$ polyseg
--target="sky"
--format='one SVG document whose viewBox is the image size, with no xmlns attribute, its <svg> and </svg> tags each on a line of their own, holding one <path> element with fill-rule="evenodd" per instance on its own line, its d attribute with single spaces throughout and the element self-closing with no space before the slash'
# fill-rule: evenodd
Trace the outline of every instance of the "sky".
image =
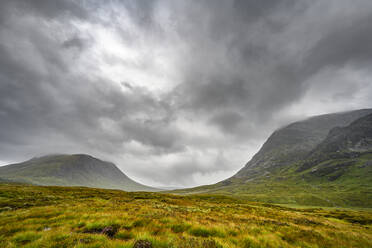
<svg viewBox="0 0 372 248">
<path fill-rule="evenodd" d="M 292 122 L 309 116 L 333 112 L 372 107 L 372 0 L 264 0 L 116 0 L 107 1 L 89 0 L 0 0 L 0 164 L 18 162 L 37 156 L 60 153 L 85 153 L 114 163 L 128 176 L 146 185 L 187 187 L 215 183 L 233 175 L 248 162 L 274 130 Z"/>
</svg>

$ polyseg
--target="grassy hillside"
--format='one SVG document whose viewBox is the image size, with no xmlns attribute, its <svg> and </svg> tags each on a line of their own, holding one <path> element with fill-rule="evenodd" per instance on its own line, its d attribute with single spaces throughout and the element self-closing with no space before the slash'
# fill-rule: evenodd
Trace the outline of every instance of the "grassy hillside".
<svg viewBox="0 0 372 248">
<path fill-rule="evenodd" d="M 271 174 L 251 181 L 243 181 L 239 179 L 232 179 L 230 185 L 223 182 L 213 185 L 197 187 L 192 189 L 179 190 L 173 191 L 178 194 L 205 193 L 222 194 L 242 198 L 253 201 L 260 201 L 270 203 L 305 205 L 316 206 L 345 207 L 349 206 L 360 207 L 372 207 L 372 154 L 368 153 L 357 158 L 351 159 L 332 159 L 324 161 L 304 171 L 296 172 L 301 166 L 301 164 L 295 164 L 291 166 L 278 169 Z"/>
<path fill-rule="evenodd" d="M 279 167 L 286 166 L 302 160 L 326 138 L 330 130 L 336 127 L 342 127 L 350 125 L 354 121 L 359 119 L 372 113 L 372 109 L 363 109 L 359 110 L 315 116 L 311 118 L 293 123 L 274 132 L 267 140 L 259 151 L 234 177 L 235 178 L 251 179 L 271 172 Z"/>
<path fill-rule="evenodd" d="M 304 121 L 295 123 L 274 133 L 268 140 L 262 148 L 246 166 L 234 176 L 217 184 L 189 189 L 173 191 L 180 194 L 203 193 L 224 194 L 236 196 L 250 200 L 272 203 L 327 206 L 349 206 L 368 207 L 372 206 L 372 114 L 353 120 L 348 126 L 330 129 L 327 135 L 321 134 L 325 137 L 314 142 L 314 137 L 319 137 L 319 127 L 323 130 L 330 128 L 331 124 L 335 119 L 349 121 L 360 114 L 365 114 L 367 110 L 315 117 Z"/>
<path fill-rule="evenodd" d="M 152 188 L 138 183 L 132 180 L 128 177 L 112 163 L 103 161 L 88 155 L 82 154 L 77 154 L 73 155 L 52 155 L 33 159 L 20 163 L 0 167 L 0 176 L 3 180 L 7 180 L 38 185 L 76 186 L 82 186 L 112 189 L 120 189 L 128 191 L 159 191 L 158 189 Z"/>
<path fill-rule="evenodd" d="M 155 193 L 129 193 L 120 191 L 72 187 L 47 187 L 10 184 L 0 184 L 0 247 L 131 247 L 141 239 L 150 242 L 154 248 L 170 247 L 179 248 L 204 247 L 208 248 L 225 247 L 235 247 L 243 248 L 254 247 L 372 247 L 372 213 L 367 211 L 332 209 L 297 209 L 244 201 L 223 196 L 209 195 L 178 196 Z"/>
</svg>

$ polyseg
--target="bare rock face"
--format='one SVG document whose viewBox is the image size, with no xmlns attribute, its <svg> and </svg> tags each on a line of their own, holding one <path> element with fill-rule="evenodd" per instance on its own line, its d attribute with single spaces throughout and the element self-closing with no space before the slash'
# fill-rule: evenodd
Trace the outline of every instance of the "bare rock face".
<svg viewBox="0 0 372 248">
<path fill-rule="evenodd" d="M 151 248 L 153 247 L 151 242 L 150 242 L 146 240 L 139 240 L 137 241 L 136 241 L 133 247 L 134 248 Z"/>
</svg>

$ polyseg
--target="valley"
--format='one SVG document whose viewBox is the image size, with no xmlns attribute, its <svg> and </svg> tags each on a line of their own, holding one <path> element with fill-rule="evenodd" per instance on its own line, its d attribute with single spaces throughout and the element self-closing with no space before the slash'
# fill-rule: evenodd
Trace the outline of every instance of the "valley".
<svg viewBox="0 0 372 248">
<path fill-rule="evenodd" d="M 132 180 L 113 164 L 85 154 L 50 155 L 31 159 L 21 163 L 0 167 L 0 247 L 84 247 L 185 248 L 203 247 L 208 248 L 317 247 L 372 247 L 372 109 L 361 110 L 317 116 L 290 124 L 274 132 L 268 139 L 257 154 L 234 176 L 215 184 L 185 189 L 170 189 L 166 191 L 143 185 Z"/>
</svg>

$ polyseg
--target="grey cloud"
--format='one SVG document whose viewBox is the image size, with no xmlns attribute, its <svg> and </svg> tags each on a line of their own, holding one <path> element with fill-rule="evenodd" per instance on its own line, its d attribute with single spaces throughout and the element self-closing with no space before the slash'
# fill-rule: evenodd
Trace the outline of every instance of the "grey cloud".
<svg viewBox="0 0 372 248">
<path fill-rule="evenodd" d="M 15 161 L 43 153 L 70 152 L 86 152 L 119 163 L 124 170 L 134 174 L 145 182 L 196 185 L 195 176 L 212 177 L 213 172 L 226 173 L 226 177 L 243 165 L 270 133 L 281 125 L 307 114 L 298 112 L 292 113 L 291 108 L 302 101 L 314 103 L 311 113 L 323 113 L 328 106 L 320 102 L 315 94 L 323 89 L 322 99 L 328 96 L 339 104 L 331 109 L 342 110 L 349 107 L 369 107 L 372 103 L 369 98 L 357 100 L 362 88 L 367 92 L 372 92 L 370 81 L 370 67 L 372 55 L 371 37 L 372 5 L 369 1 L 307 1 L 281 0 L 259 1 L 255 0 L 239 1 L 107 1 L 28 1 L 17 0 L 0 2 L 0 160 Z M 321 87 L 333 78 L 337 78 L 340 91 L 334 92 L 331 87 Z M 98 37 L 97 29 L 115 33 L 118 39 L 114 45 L 104 32 Z M 361 82 L 355 83 L 338 75 L 340 71 Z M 170 81 L 170 86 L 154 90 L 161 83 L 156 80 Z M 153 75 L 155 70 L 156 77 L 144 80 L 141 76 Z M 168 155 L 175 159 L 169 163 Z M 120 52 L 120 45 L 127 49 Z M 132 79 L 124 78 L 132 73 Z M 106 54 L 105 49 L 114 51 Z M 232 158 L 225 154 L 235 154 Z"/>
<path fill-rule="evenodd" d="M 308 57 L 304 60 L 304 66 L 306 66 L 310 69 L 304 69 L 313 72 L 317 69 L 321 69 L 327 66 L 342 66 L 347 63 L 355 64 L 363 64 L 370 66 L 372 58 L 372 27 L 370 24 L 372 21 L 372 10 L 368 14 L 354 17 L 347 19 L 326 34 L 320 39 L 308 53 Z M 372 9 L 372 5 L 371 3 L 364 7 Z"/>
<path fill-rule="evenodd" d="M 244 119 L 244 117 L 240 114 L 236 112 L 228 111 L 220 113 L 219 113 L 214 116 L 210 119 L 211 123 L 217 124 L 219 126 L 225 131 L 228 132 L 232 132 L 232 133 L 236 131 L 237 127 Z"/>
<path fill-rule="evenodd" d="M 248 86 L 243 80 L 227 78 L 226 80 L 222 81 L 218 79 L 211 78 L 210 81 L 204 82 L 189 83 L 184 85 L 183 88 L 179 89 L 185 97 L 183 100 L 184 104 L 182 107 L 185 107 L 197 110 L 200 109 L 204 109 L 208 111 L 218 108 L 227 108 L 231 107 L 231 105 L 235 106 L 239 104 L 246 105 L 249 99 L 249 90 Z"/>
<path fill-rule="evenodd" d="M 361 1 L 357 2 L 356 9 L 369 8 L 363 16 L 353 15 L 350 20 L 337 16 L 330 16 L 327 25 L 316 27 L 321 33 L 319 40 L 309 44 L 305 39 L 301 45 L 302 39 L 296 40 L 299 30 L 308 28 L 307 18 L 324 19 L 328 16 L 327 10 L 320 12 L 318 17 L 313 9 L 319 8 L 318 3 L 308 4 L 302 1 L 269 1 L 265 4 L 254 1 L 246 1 L 246 8 L 237 3 L 231 8 L 225 4 L 212 4 L 211 13 L 207 11 L 207 17 L 208 25 L 198 25 L 203 17 L 190 20 L 196 28 L 192 35 L 186 36 L 190 44 L 198 45 L 192 48 L 198 52 L 192 53 L 196 60 L 191 60 L 191 65 L 186 64 L 185 77 L 187 82 L 178 89 L 184 97 L 183 106 L 189 107 L 194 111 L 204 111 L 204 115 L 223 115 L 225 109 L 239 110 L 240 114 L 253 125 L 244 129 L 236 129 L 236 135 L 245 138 L 256 133 L 258 128 L 263 123 L 270 123 L 274 114 L 279 110 L 285 108 L 300 99 L 308 90 L 308 80 L 321 70 L 329 66 L 343 66 L 346 62 L 350 63 L 369 60 L 371 50 L 369 17 L 372 12 L 371 4 Z M 239 11 L 246 12 L 249 20 L 242 19 L 236 20 Z M 220 122 L 220 118 L 211 117 L 210 120 L 224 129 Z M 277 20 L 279 28 L 275 30 L 271 22 Z M 334 3 L 325 6 L 330 10 L 335 7 Z M 290 50 L 295 48 L 299 51 L 293 56 Z M 222 58 L 215 55 L 221 52 L 224 56 Z M 231 15 L 219 15 L 222 11 Z M 224 38 L 232 36 L 230 40 Z M 287 44 L 294 44 L 293 48 Z M 314 33 L 314 37 L 319 34 Z"/>
<path fill-rule="evenodd" d="M 177 161 L 173 162 L 171 167 L 166 167 L 156 166 L 156 169 L 144 171 L 142 170 L 134 172 L 143 177 L 147 177 L 151 179 L 156 182 L 167 182 L 168 185 L 178 185 L 182 186 L 193 185 L 197 185 L 200 183 L 196 181 L 196 176 L 211 175 L 218 173 L 231 173 L 233 167 L 225 157 L 224 152 L 219 151 L 214 155 L 215 157 L 209 165 L 206 161 L 202 161 L 198 156 L 195 158 L 190 156 L 186 158 L 181 158 Z"/>
<path fill-rule="evenodd" d="M 74 36 L 70 38 L 64 41 L 63 40 L 62 47 L 68 49 L 75 48 L 79 50 L 81 50 L 85 48 L 90 42 L 89 40 L 76 36 Z"/>
<path fill-rule="evenodd" d="M 138 24 L 141 26 L 150 26 L 154 23 L 153 14 L 154 9 L 155 9 L 158 2 L 157 0 L 152 1 L 140 0 L 142 1 L 130 0 L 128 1 L 122 1 L 117 3 L 121 4 L 120 3 L 127 9 L 131 16 L 136 22 Z"/>
<path fill-rule="evenodd" d="M 142 87 L 131 87 L 129 92 L 124 92 L 110 80 L 99 78 L 89 78 L 89 70 L 86 75 L 75 75 L 71 73 L 72 65 L 76 62 L 65 54 L 63 48 L 76 47 L 80 50 L 87 45 L 80 37 L 76 36 L 66 40 L 50 39 L 48 31 L 33 25 L 33 30 L 23 32 L 24 36 L 19 37 L 31 43 L 29 47 L 23 48 L 27 52 L 33 49 L 33 56 L 21 60 L 8 48 L 8 44 L 18 43 L 4 36 L 1 37 L 0 50 L 2 56 L 0 61 L 1 65 L 0 71 L 1 85 L 0 112 L 3 118 L 0 136 L 4 147 L 2 157 L 11 159 L 17 156 L 18 148 L 28 144 L 33 146 L 43 137 L 52 137 L 58 134 L 62 136 L 65 147 L 77 147 L 78 149 L 91 150 L 99 149 L 108 153 L 117 152 L 118 147 L 123 143 L 135 140 L 153 147 L 154 153 L 162 150 L 183 149 L 175 140 L 180 140 L 176 129 L 169 131 L 170 127 L 168 121 L 171 116 L 169 108 L 166 103 L 154 98 L 153 94 Z M 102 120 L 116 123 L 119 131 L 111 135 L 102 126 Z M 57 143 L 61 140 L 50 140 L 51 144 L 46 147 L 40 147 L 43 153 L 54 152 L 53 149 L 61 149 Z M 14 30 L 10 27 L 6 26 L 10 33 Z M 38 67 L 43 68 L 42 72 L 38 71 Z M 134 115 L 141 115 L 143 118 L 138 118 Z M 14 22 L 14 27 L 21 24 Z M 163 133 L 158 131 L 163 129 Z"/>
<path fill-rule="evenodd" d="M 84 18 L 84 19 L 88 17 L 88 13 L 85 8 L 80 5 L 77 1 L 73 0 L 65 0 L 61 1 L 57 0 L 33 0 L 29 1 L 19 0 L 5 0 L 1 2 L 2 6 L 2 14 L 13 14 L 17 13 L 22 15 L 23 14 L 32 14 L 37 16 L 41 16 L 45 18 L 57 18 L 66 15 L 73 16 L 79 18 Z"/>
</svg>

